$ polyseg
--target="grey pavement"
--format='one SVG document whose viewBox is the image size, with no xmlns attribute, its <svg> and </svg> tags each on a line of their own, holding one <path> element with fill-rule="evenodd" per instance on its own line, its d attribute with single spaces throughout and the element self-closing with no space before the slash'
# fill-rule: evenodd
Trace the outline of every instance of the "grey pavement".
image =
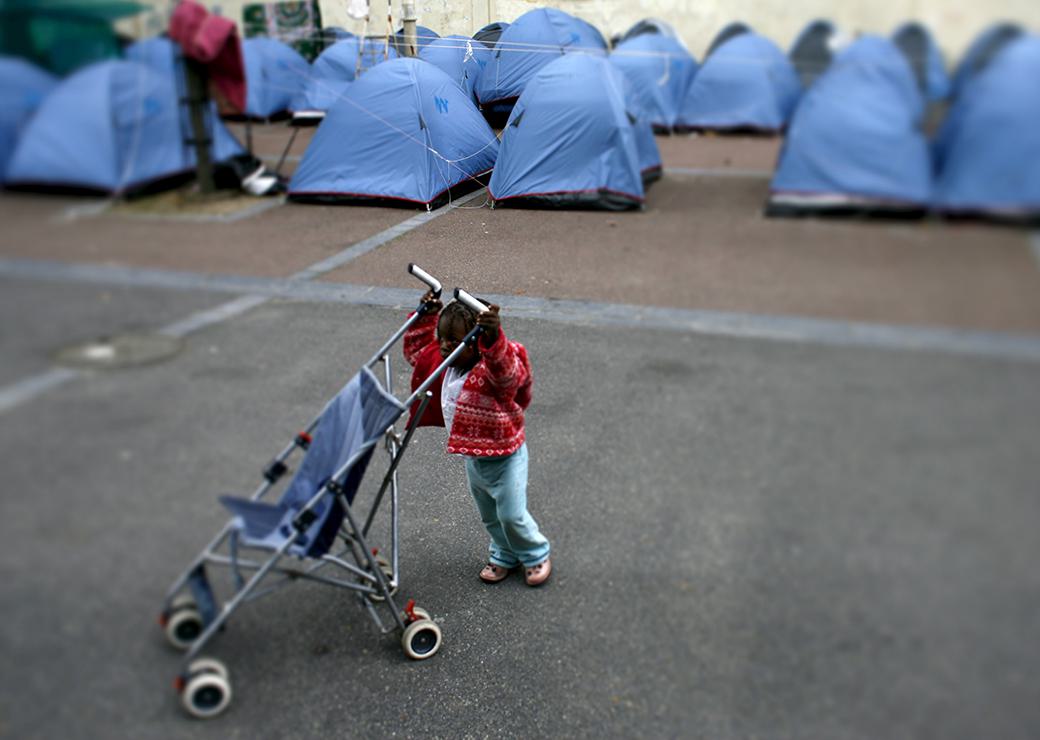
<svg viewBox="0 0 1040 740">
<path fill-rule="evenodd" d="M 408 662 L 394 637 L 381 637 L 350 595 L 313 585 L 298 585 L 244 608 L 207 651 L 230 666 L 236 699 L 226 714 L 205 724 L 184 717 L 172 687 L 180 659 L 166 646 L 155 620 L 167 584 L 224 522 L 217 495 L 251 491 L 264 464 L 403 320 L 402 312 L 384 307 L 274 300 L 232 320 L 191 334 L 182 353 L 164 363 L 108 373 L 88 373 L 0 416 L 0 442 L 5 466 L 0 644 L 0 734 L 11 737 L 506 737 L 1033 738 L 1040 732 L 1035 627 L 1040 616 L 1040 464 L 1036 457 L 1040 394 L 1036 363 L 552 322 L 504 317 L 507 332 L 530 347 L 536 396 L 528 415 L 531 509 L 553 542 L 554 576 L 543 589 L 530 590 L 516 577 L 490 588 L 476 579 L 486 548 L 460 463 L 443 455 L 443 433 L 424 429 L 402 467 L 402 593 L 433 613 L 446 634 L 442 652 L 425 663 Z M 145 312 L 133 290 L 118 290 L 126 312 L 98 310 L 98 289 L 40 282 L 4 294 L 4 356 L 20 356 L 18 371 L 36 368 L 53 344 L 135 323 L 156 328 L 223 299 L 213 294 L 151 291 L 157 301 Z M 11 304 L 56 312 L 55 328 L 39 333 Z"/>
</svg>

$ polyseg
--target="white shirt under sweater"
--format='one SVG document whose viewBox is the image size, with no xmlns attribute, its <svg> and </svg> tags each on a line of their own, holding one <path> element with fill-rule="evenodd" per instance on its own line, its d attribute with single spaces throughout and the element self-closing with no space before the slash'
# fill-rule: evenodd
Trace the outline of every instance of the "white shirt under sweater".
<svg viewBox="0 0 1040 740">
<path fill-rule="evenodd" d="M 441 406 L 446 429 L 450 436 L 458 399 L 464 384 L 468 376 L 469 371 L 461 372 L 450 366 L 446 370 L 442 383 Z"/>
</svg>

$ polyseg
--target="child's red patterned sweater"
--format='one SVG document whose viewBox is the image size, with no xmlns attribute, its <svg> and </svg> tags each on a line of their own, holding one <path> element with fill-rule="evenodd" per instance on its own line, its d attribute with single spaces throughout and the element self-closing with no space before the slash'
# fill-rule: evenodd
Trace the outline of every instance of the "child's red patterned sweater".
<svg viewBox="0 0 1040 740">
<path fill-rule="evenodd" d="M 485 457 L 507 456 L 516 451 L 525 441 L 524 412 L 531 400 L 532 374 L 526 350 L 521 344 L 509 341 L 501 329 L 494 343 L 487 345 L 485 336 L 481 335 L 478 342 L 480 359 L 469 373 L 459 396 L 447 447 L 448 453 Z M 438 315 L 427 315 L 416 322 L 403 336 L 404 357 L 414 368 L 411 385 L 413 392 L 443 362 L 436 336 Z M 429 390 L 434 394 L 420 422 L 420 426 L 444 426 L 441 402 L 442 374 Z M 414 417 L 419 405 L 418 400 L 410 411 Z"/>
</svg>

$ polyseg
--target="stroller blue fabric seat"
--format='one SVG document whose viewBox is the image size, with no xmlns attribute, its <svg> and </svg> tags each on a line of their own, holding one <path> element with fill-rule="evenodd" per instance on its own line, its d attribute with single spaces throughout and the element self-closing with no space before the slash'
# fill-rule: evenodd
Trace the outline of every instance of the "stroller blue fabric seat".
<svg viewBox="0 0 1040 740">
<path fill-rule="evenodd" d="M 330 494 L 311 511 L 317 516 L 306 530 L 298 535 L 293 526 L 293 518 L 338 472 L 348 503 L 352 501 L 376 444 L 406 408 L 383 389 L 369 369 L 365 368 L 351 379 L 330 402 L 321 415 L 313 435 L 313 439 L 296 475 L 277 504 L 227 497 L 219 499 L 236 517 L 233 525 L 238 532 L 239 542 L 247 546 L 277 549 L 290 537 L 298 537 L 288 552 L 301 557 L 321 557 L 330 547 L 343 520 L 344 512 L 338 501 Z"/>
</svg>

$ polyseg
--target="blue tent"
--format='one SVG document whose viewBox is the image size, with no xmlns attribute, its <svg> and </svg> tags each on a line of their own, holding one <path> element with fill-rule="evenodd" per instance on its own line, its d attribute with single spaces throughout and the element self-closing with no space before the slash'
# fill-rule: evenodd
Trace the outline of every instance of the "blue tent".
<svg viewBox="0 0 1040 740">
<path fill-rule="evenodd" d="M 627 31 L 612 38 L 612 45 L 616 46 L 624 42 L 644 34 L 656 34 L 665 36 L 681 42 L 680 36 L 671 25 L 662 20 L 654 18 L 645 18 L 632 25 Z"/>
<path fill-rule="evenodd" d="M 177 61 L 181 55 L 179 48 L 173 41 L 166 37 L 154 37 L 132 43 L 124 51 L 125 59 L 147 65 L 164 74 L 172 75 L 176 67 Z"/>
<path fill-rule="evenodd" d="M 397 54 L 393 46 L 388 46 L 383 40 L 370 38 L 362 40 L 355 36 L 351 36 L 335 43 L 320 54 L 310 67 L 309 76 L 302 92 L 293 100 L 293 111 L 320 118 L 344 94 L 347 87 L 355 78 L 360 56 L 361 70 L 366 70 L 390 58 L 396 58 Z"/>
<path fill-rule="evenodd" d="M 557 50 L 561 55 L 575 50 L 606 54 L 607 45 L 599 31 L 586 22 L 559 10 L 544 8 L 527 12 L 510 25 L 502 34 L 495 46 L 492 58 L 479 77 L 475 89 L 478 100 L 483 107 L 499 104 L 509 107 L 519 97 L 528 81 L 543 67 L 555 59 Z"/>
<path fill-rule="evenodd" d="M 925 105 L 908 62 L 890 40 L 875 36 L 864 36 L 842 52 L 823 76 L 805 93 L 793 117 L 773 180 L 769 212 L 773 214 L 817 212 L 869 211 L 919 213 L 931 201 L 932 187 L 929 149 L 921 128 Z"/>
<path fill-rule="evenodd" d="M 801 85 L 794 67 L 778 46 L 770 40 L 751 32 L 743 32 L 731 37 L 706 58 L 683 99 L 676 123 L 678 128 L 687 129 L 779 131 L 785 127 L 801 93 Z"/>
<path fill-rule="evenodd" d="M 951 84 L 952 88 L 951 95 L 956 96 L 973 77 L 980 72 L 999 54 L 1002 49 L 1025 33 L 1023 28 L 1017 24 L 1005 22 L 992 25 L 977 36 L 964 54 L 954 73 Z"/>
<path fill-rule="evenodd" d="M 940 101 L 950 94 L 950 80 L 947 73 L 943 56 L 932 35 L 925 26 L 917 22 L 909 22 L 899 27 L 893 34 L 892 39 L 909 61 L 922 92 L 928 101 Z"/>
<path fill-rule="evenodd" d="M 534 206 L 572 208 L 581 207 L 617 210 L 639 207 L 644 196 L 636 128 L 626 106 L 624 97 L 625 77 L 603 57 L 575 54 L 556 59 L 538 72 L 529 83 L 514 108 L 502 136 L 501 151 L 488 189 L 495 203 Z"/>
<path fill-rule="evenodd" d="M 416 41 L 417 51 L 421 51 L 426 45 L 441 37 L 434 31 L 424 26 L 416 25 Z M 404 29 L 400 28 L 391 41 L 399 56 L 405 56 L 405 40 Z"/>
<path fill-rule="evenodd" d="M 173 80 L 147 66 L 131 61 L 110 61 L 89 66 L 63 81 L 44 101 L 23 134 L 6 171 L 10 186 L 45 187 L 120 193 L 154 187 L 169 178 L 189 174 L 195 165 L 194 149 L 184 143 L 191 133 L 182 128 L 184 113 Z M 222 161 L 242 153 L 242 148 L 221 124 L 214 111 L 210 120 L 214 161 Z"/>
<path fill-rule="evenodd" d="M 822 19 L 817 19 L 806 25 L 796 38 L 788 52 L 788 56 L 795 68 L 804 89 L 808 89 L 818 77 L 828 69 L 833 60 L 835 40 L 838 36 L 838 29 L 832 22 Z"/>
<path fill-rule="evenodd" d="M 951 109 L 940 142 L 935 202 L 940 210 L 956 213 L 966 212 L 1037 219 L 1040 215 L 1040 98 L 1036 84 L 1040 77 L 1040 35 L 1023 35 L 1006 46 L 983 71 L 978 73 Z"/>
<path fill-rule="evenodd" d="M 481 71 L 487 64 L 491 57 L 492 51 L 480 42 L 462 35 L 451 35 L 436 40 L 425 46 L 419 53 L 420 58 L 438 67 L 454 80 L 472 97 L 474 86 Z"/>
<path fill-rule="evenodd" d="M 679 107 L 698 68 L 697 63 L 684 46 L 677 39 L 658 33 L 642 33 L 622 42 L 615 48 L 610 57 L 611 62 L 625 74 L 638 92 L 640 108 L 654 128 L 660 131 L 670 131 L 675 125 L 679 111 Z"/>
<path fill-rule="evenodd" d="M 310 76 L 310 64 L 291 47 L 277 40 L 268 38 L 247 38 L 242 43 L 247 89 L 246 116 L 258 119 L 267 119 L 279 116 L 299 105 L 305 87 Z"/>
<path fill-rule="evenodd" d="M 493 48 L 499 39 L 502 33 L 508 28 L 510 24 L 505 22 L 492 22 L 481 28 L 473 35 L 473 39 L 482 43 L 489 48 Z"/>
<path fill-rule="evenodd" d="M 4 173 L 8 162 L 16 146 L 21 130 L 46 97 L 58 84 L 57 78 L 32 64 L 19 58 L 0 56 L 0 182 L 4 182 Z"/>
<path fill-rule="evenodd" d="M 301 201 L 328 202 L 358 202 L 380 200 L 435 206 L 447 200 L 449 188 L 466 184 L 493 168 L 498 151 L 498 140 L 472 102 L 458 84 L 433 65 L 414 58 L 399 58 L 376 66 L 348 87 L 343 99 L 330 109 L 310 144 L 289 185 L 290 198 Z"/>
<path fill-rule="evenodd" d="M 721 46 L 731 39 L 739 35 L 753 32 L 750 26 L 743 22 L 737 21 L 728 24 L 718 32 L 710 44 L 705 54 L 705 58 L 711 55 Z"/>
</svg>

